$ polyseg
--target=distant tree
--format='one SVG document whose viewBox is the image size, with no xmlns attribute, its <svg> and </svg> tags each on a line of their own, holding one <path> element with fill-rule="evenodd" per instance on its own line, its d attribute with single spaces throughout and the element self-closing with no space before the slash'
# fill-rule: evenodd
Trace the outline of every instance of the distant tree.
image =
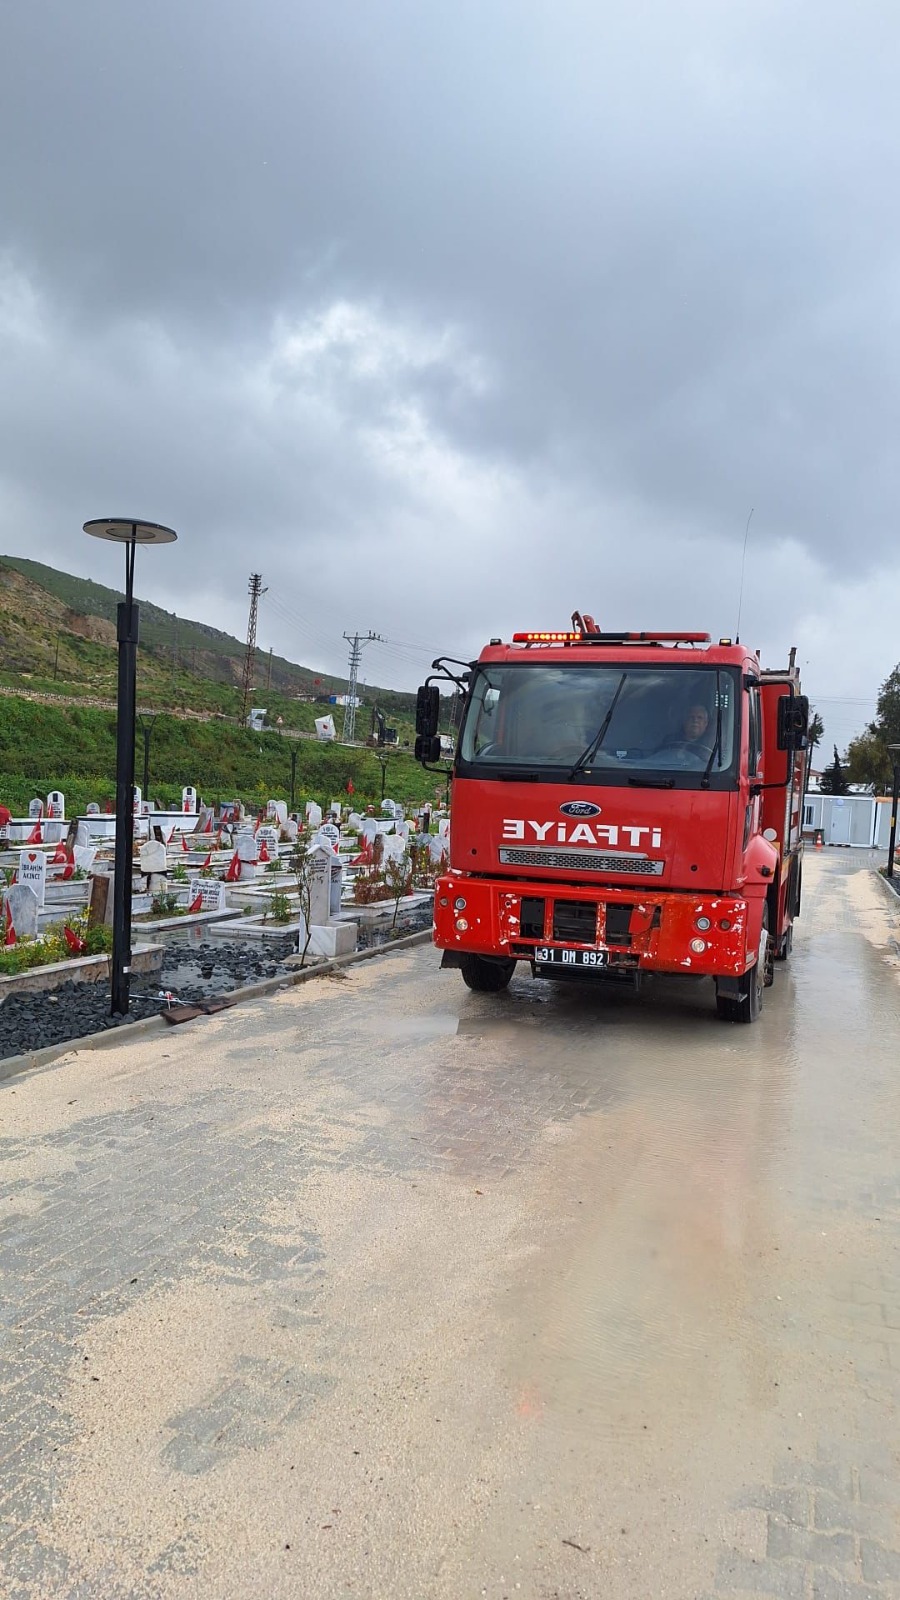
<svg viewBox="0 0 900 1600">
<path fill-rule="evenodd" d="M 809 788 L 810 775 L 814 751 L 820 743 L 824 733 L 824 724 L 820 715 L 811 706 L 809 718 L 805 781 L 805 791 Z"/>
<path fill-rule="evenodd" d="M 871 727 L 850 742 L 846 754 L 846 769 L 849 782 L 866 787 L 873 794 L 890 786 L 892 771 L 890 756 L 880 737 L 871 731 Z"/>
<path fill-rule="evenodd" d="M 892 743 L 900 743 L 900 664 L 898 664 L 881 685 L 877 701 L 876 718 L 868 724 L 864 732 L 850 743 L 846 757 L 847 771 L 850 781 L 866 785 L 874 792 L 889 792 L 892 782 L 893 764 L 887 746 Z"/>
<path fill-rule="evenodd" d="M 848 779 L 835 744 L 833 748 L 833 762 L 824 771 L 820 780 L 820 792 L 832 795 L 844 795 L 848 789 Z"/>
</svg>

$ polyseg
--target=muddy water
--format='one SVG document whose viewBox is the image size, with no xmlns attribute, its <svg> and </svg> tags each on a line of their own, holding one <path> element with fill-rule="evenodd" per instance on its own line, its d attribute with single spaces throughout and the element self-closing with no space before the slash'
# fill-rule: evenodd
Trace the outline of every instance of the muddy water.
<svg viewBox="0 0 900 1600">
<path fill-rule="evenodd" d="M 750 1594 L 840 1600 L 899 1594 L 900 1184 L 900 914 L 873 880 L 865 855 L 811 856 L 795 951 L 750 1029 L 717 1022 L 711 983 L 649 982 L 640 995 L 516 978 L 504 996 L 473 996 L 422 947 L 184 1031 L 81 1058 L 17 1085 L 5 1172 L 14 1218 L 17 1311 L 28 1339 L 11 1353 L 18 1408 L 30 1349 L 36 1410 L 17 1413 L 11 1514 L 27 1512 L 31 1543 L 16 1536 L 1 1568 L 23 1593 L 214 1600 L 296 1596 L 604 1600 L 738 1600 Z M 53 1452 L 53 1495 L 43 1497 L 41 1444 Z"/>
</svg>

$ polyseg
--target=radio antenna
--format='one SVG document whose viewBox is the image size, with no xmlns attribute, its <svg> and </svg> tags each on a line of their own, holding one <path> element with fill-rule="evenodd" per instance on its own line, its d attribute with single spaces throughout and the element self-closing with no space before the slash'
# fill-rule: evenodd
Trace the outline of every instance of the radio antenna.
<svg viewBox="0 0 900 1600">
<path fill-rule="evenodd" d="M 753 515 L 753 507 L 751 507 L 747 520 L 743 545 L 737 624 L 735 642 L 740 644 L 740 631 L 745 569 L 746 554 L 750 523 Z"/>
</svg>

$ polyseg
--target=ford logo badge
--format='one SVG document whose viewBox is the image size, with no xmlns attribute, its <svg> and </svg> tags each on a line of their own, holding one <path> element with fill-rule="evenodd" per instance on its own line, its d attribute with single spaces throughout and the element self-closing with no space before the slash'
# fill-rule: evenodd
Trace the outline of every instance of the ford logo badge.
<svg viewBox="0 0 900 1600">
<path fill-rule="evenodd" d="M 594 817 L 601 813 L 601 807 L 589 801 L 570 801 L 560 805 L 559 809 L 564 814 L 571 817 Z"/>
</svg>

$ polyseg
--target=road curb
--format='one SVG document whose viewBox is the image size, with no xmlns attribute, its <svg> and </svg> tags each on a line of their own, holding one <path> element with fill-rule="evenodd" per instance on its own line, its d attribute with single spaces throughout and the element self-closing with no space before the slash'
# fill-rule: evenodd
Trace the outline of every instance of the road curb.
<svg viewBox="0 0 900 1600">
<path fill-rule="evenodd" d="M 895 877 L 893 886 L 878 869 L 872 869 L 872 874 L 881 887 L 883 892 L 893 907 L 900 910 L 900 889 L 897 885 L 897 881 Z"/>
<path fill-rule="evenodd" d="M 113 1044 L 125 1043 L 136 1037 L 142 1037 L 154 1030 L 163 1030 L 168 1026 L 160 1014 L 33 1051 L 0 1060 L 0 1083 L 52 1064 L 62 1057 L 88 1050 L 98 1050 Z M 230 992 L 227 997 L 232 1006 L 254 1000 L 330 974 L 335 971 L 378 957 L 414 947 L 431 941 L 432 929 L 424 929 L 392 942 L 331 959 L 311 967 L 265 979 Z M 215 1012 L 214 1016 L 222 1016 L 224 1012 Z"/>
</svg>

